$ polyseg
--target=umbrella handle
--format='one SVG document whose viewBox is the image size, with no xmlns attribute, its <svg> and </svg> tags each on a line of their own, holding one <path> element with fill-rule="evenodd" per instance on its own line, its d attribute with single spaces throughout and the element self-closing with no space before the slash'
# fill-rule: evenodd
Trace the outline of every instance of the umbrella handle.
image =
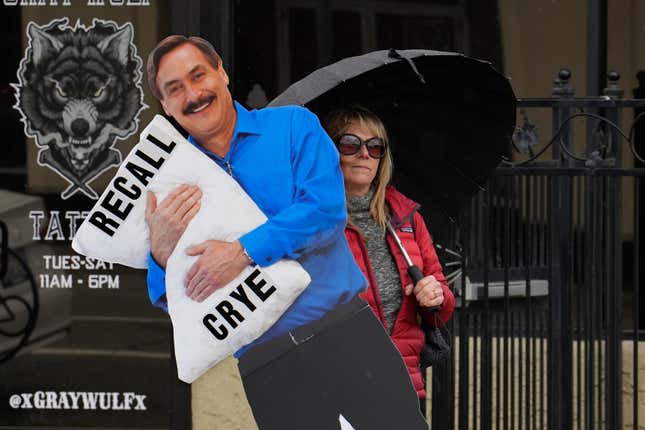
<svg viewBox="0 0 645 430">
<path fill-rule="evenodd" d="M 414 265 L 412 265 L 407 268 L 407 271 L 412 280 L 414 285 L 416 285 L 423 277 L 423 275 L 418 266 Z M 437 306 L 433 306 L 435 307 L 423 307 L 424 310 L 429 311 L 434 313 L 438 311 L 439 307 Z"/>
</svg>

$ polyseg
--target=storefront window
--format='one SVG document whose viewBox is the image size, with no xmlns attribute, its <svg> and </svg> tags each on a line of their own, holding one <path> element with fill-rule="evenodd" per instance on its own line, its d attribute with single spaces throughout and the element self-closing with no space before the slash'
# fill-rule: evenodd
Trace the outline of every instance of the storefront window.
<svg viewBox="0 0 645 430">
<path fill-rule="evenodd" d="M 0 428 L 170 428 L 172 394 L 176 373 L 171 354 L 171 326 L 166 314 L 150 305 L 144 272 L 80 256 L 70 248 L 71 239 L 120 163 L 139 138 L 138 134 L 157 111 L 157 104 L 145 88 L 144 62 L 157 37 L 165 13 L 159 2 L 139 1 L 109 2 L 3 2 L 0 28 L 4 47 L 0 78 L 0 119 L 4 135 L 0 155 L 0 397 Z"/>
</svg>

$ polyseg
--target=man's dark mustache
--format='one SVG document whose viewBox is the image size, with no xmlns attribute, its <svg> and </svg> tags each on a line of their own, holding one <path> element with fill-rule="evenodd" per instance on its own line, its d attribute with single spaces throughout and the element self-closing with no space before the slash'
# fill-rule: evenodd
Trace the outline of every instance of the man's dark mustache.
<svg viewBox="0 0 645 430">
<path fill-rule="evenodd" d="M 211 96 L 206 96 L 199 99 L 193 102 L 191 102 L 184 108 L 182 114 L 187 115 L 193 112 L 194 110 L 203 105 L 212 102 L 216 97 L 213 95 L 209 95 Z"/>
</svg>

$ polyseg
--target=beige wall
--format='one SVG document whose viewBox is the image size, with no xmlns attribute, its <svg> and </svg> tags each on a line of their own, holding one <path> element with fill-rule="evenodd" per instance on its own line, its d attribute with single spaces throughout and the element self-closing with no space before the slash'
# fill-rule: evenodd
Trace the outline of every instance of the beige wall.
<svg viewBox="0 0 645 430">
<path fill-rule="evenodd" d="M 626 90 L 625 97 L 632 97 L 632 90 L 638 83 L 635 75 L 637 70 L 645 70 L 645 3 L 641 0 L 615 0 L 609 1 L 608 20 L 608 66 L 621 72 L 622 87 Z"/>
<path fill-rule="evenodd" d="M 533 0 L 527 1 L 499 0 L 500 21 L 505 73 L 510 77 L 513 88 L 518 97 L 547 97 L 551 95 L 552 81 L 563 66 L 572 71 L 571 85 L 576 91 L 576 96 L 586 96 L 587 18 L 587 0 Z M 608 70 L 616 70 L 621 74 L 620 85 L 625 91 L 625 98 L 633 97 L 632 91 L 638 84 L 635 75 L 638 70 L 645 70 L 645 2 L 641 0 L 609 0 L 608 5 L 608 29 L 607 34 Z M 633 181 L 626 179 L 623 183 L 623 240 L 630 240 L 633 232 Z M 541 144 L 538 150 L 549 141 L 552 135 L 551 111 L 547 109 L 528 109 L 530 120 L 537 125 Z M 585 119 L 575 120 L 574 133 L 574 150 L 579 154 L 584 155 L 586 143 Z M 633 167 L 633 159 L 627 145 L 621 140 L 624 167 Z M 632 124 L 633 109 L 626 109 L 620 126 L 627 132 Z M 550 150 L 541 158 L 551 159 Z M 518 114 L 518 125 L 524 118 Z M 526 159 L 524 154 L 515 159 Z"/>
<path fill-rule="evenodd" d="M 164 4 L 158 1 L 152 1 L 149 6 L 114 6 L 88 7 L 82 2 L 72 2 L 72 6 L 22 7 L 22 34 L 26 36 L 26 29 L 29 22 L 34 22 L 40 25 L 48 23 L 52 20 L 67 17 L 71 26 L 78 20 L 86 26 L 90 26 L 93 18 L 112 20 L 119 24 L 131 22 L 134 28 L 135 43 L 137 47 L 138 55 L 143 59 L 142 70 L 144 77 L 142 86 L 144 90 L 144 103 L 150 107 L 140 112 L 139 132 L 159 111 L 158 103 L 150 93 L 145 82 L 145 63 L 148 52 L 152 49 L 159 39 L 158 35 L 168 33 L 168 13 Z M 37 164 L 38 149 L 33 138 L 26 138 L 27 152 L 27 191 L 38 193 L 61 193 L 69 183 L 48 167 L 42 167 Z M 115 173 L 115 168 L 106 171 L 92 182 L 91 186 L 100 194 Z M 113 148 L 120 150 L 124 158 L 139 139 L 136 133 L 126 140 L 118 140 Z M 23 49 L 26 49 L 27 37 L 23 35 Z"/>
<path fill-rule="evenodd" d="M 499 10 L 504 68 L 505 73 L 509 78 L 517 98 L 538 97 L 549 97 L 552 93 L 553 79 L 557 78 L 560 69 L 567 68 L 572 72 L 570 83 L 576 90 L 576 95 L 586 95 L 586 6 L 587 0 L 555 0 L 551 1 L 535 0 L 529 1 L 499 0 Z M 537 126 L 540 141 L 539 150 L 552 138 L 551 109 L 527 109 L 529 120 Z M 577 141 L 576 150 L 584 149 L 584 127 L 580 121 L 573 130 Z M 548 150 L 541 159 L 551 159 L 551 150 Z M 525 119 L 518 112 L 518 125 Z M 519 155 L 517 159 L 526 159 L 527 155 Z"/>
<path fill-rule="evenodd" d="M 193 430 L 208 430 L 215 429 L 238 430 L 256 430 L 257 427 L 254 420 L 243 389 L 237 368 L 237 360 L 231 357 L 221 362 L 192 384 L 192 398 Z"/>
<path fill-rule="evenodd" d="M 551 95 L 551 78 L 555 76 L 561 67 L 566 66 L 572 71 L 575 87 L 584 90 L 586 83 L 586 0 L 531 0 L 527 1 L 499 0 L 499 10 L 505 73 L 510 77 L 513 88 L 519 97 L 542 97 Z"/>
</svg>

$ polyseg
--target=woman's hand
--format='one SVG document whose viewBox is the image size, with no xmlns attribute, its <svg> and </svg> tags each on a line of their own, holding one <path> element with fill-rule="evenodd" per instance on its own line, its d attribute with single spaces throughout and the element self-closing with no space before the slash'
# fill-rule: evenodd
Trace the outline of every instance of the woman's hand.
<svg viewBox="0 0 645 430">
<path fill-rule="evenodd" d="M 443 288 L 433 275 L 431 275 L 421 279 L 416 285 L 410 284 L 405 287 L 405 294 L 407 295 L 414 294 L 419 305 L 423 307 L 437 307 L 442 305 L 444 301 Z"/>
</svg>

